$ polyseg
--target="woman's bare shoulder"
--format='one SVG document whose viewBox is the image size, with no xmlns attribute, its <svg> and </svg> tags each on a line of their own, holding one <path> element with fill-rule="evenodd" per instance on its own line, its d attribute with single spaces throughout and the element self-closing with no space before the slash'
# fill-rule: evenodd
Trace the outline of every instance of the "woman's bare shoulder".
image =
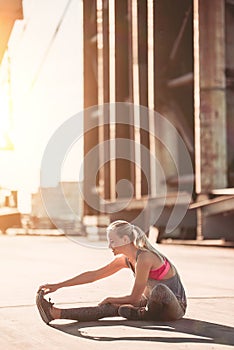
<svg viewBox="0 0 234 350">
<path fill-rule="evenodd" d="M 142 250 L 138 257 L 137 262 L 139 264 L 149 264 L 153 262 L 154 254 L 151 252 L 147 250 Z"/>
<path fill-rule="evenodd" d="M 141 254 L 139 255 L 138 260 L 141 263 L 155 265 L 161 264 L 161 259 L 154 253 L 148 250 L 142 250 Z"/>
</svg>

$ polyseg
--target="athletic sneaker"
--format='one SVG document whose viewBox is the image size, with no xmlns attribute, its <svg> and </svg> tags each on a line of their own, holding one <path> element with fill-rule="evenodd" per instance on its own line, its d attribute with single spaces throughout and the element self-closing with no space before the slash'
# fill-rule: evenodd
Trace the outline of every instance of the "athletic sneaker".
<svg viewBox="0 0 234 350">
<path fill-rule="evenodd" d="M 145 312 L 145 307 L 135 307 L 131 305 L 124 305 L 120 306 L 118 311 L 119 315 L 129 320 L 142 320 Z"/>
<path fill-rule="evenodd" d="M 51 303 L 50 299 L 50 297 L 48 302 L 44 297 L 44 293 L 43 290 L 41 290 L 37 293 L 36 298 L 36 304 L 39 311 L 41 317 L 43 321 L 47 324 L 53 320 L 54 319 L 51 314 L 50 311 L 54 303 Z"/>
</svg>

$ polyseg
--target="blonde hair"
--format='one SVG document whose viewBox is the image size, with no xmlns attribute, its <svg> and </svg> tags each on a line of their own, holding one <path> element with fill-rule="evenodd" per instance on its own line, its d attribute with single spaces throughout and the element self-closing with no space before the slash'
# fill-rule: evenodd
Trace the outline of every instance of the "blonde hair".
<svg viewBox="0 0 234 350">
<path fill-rule="evenodd" d="M 144 232 L 141 228 L 128 222 L 124 220 L 117 220 L 113 222 L 107 227 L 107 234 L 108 236 L 109 232 L 113 231 L 121 238 L 126 235 L 129 237 L 130 241 L 134 243 L 138 249 L 145 249 L 150 251 L 157 255 L 160 259 L 164 259 L 166 257 L 161 253 L 153 246 Z"/>
</svg>

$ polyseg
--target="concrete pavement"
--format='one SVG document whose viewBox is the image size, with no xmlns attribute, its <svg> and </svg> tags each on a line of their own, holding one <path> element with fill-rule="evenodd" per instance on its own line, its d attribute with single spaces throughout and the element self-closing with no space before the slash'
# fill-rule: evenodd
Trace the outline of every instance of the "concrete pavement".
<svg viewBox="0 0 234 350">
<path fill-rule="evenodd" d="M 1 235 L 0 242 L 1 297 L 0 302 L 0 348 L 9 350 L 14 349 L 76 349 L 132 349 L 139 349 L 144 346 L 151 350 L 157 346 L 161 349 L 214 349 L 227 349 L 234 348 L 234 281 L 233 276 L 234 258 L 233 249 L 201 247 L 159 245 L 159 249 L 167 255 L 176 265 L 186 288 L 188 299 L 188 311 L 181 321 L 163 323 L 155 322 L 139 322 L 127 321 L 121 318 L 104 319 L 97 322 L 82 323 L 61 320 L 52 322 L 52 327 L 44 325 L 35 306 L 35 294 L 39 285 L 45 282 L 56 282 L 73 276 L 83 271 L 96 268 L 105 264 L 113 258 L 112 253 L 105 249 L 93 249 L 84 247 L 73 242 L 65 237 L 45 237 L 5 236 Z M 90 284 L 62 289 L 51 295 L 52 300 L 62 307 L 70 307 L 94 305 L 107 296 L 115 296 L 127 294 L 131 289 L 133 278 L 131 272 L 126 269 L 106 279 Z"/>
</svg>

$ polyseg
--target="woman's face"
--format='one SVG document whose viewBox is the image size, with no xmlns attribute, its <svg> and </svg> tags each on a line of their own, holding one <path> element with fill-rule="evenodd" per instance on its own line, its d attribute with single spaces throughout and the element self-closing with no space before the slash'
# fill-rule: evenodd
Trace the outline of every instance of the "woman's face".
<svg viewBox="0 0 234 350">
<path fill-rule="evenodd" d="M 109 243 L 108 247 L 112 250 L 115 255 L 119 254 L 122 252 L 121 247 L 123 247 L 125 245 L 130 243 L 130 241 L 127 235 L 126 234 L 123 238 L 119 237 L 117 233 L 113 231 L 112 231 L 108 233 L 108 241 Z"/>
</svg>

